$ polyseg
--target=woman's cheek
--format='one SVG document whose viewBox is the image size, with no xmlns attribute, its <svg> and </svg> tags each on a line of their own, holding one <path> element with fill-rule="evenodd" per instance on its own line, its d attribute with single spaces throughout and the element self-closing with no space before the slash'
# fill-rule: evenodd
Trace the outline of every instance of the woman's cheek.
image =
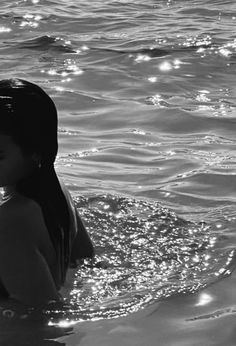
<svg viewBox="0 0 236 346">
<path fill-rule="evenodd" d="M 0 162 L 0 186 L 12 185 L 16 183 L 17 183 L 17 181 L 21 179 L 23 174 L 23 171 L 21 166 L 15 162 L 10 162 L 12 161 L 6 162 L 7 161 L 3 162 Z"/>
<path fill-rule="evenodd" d="M 0 185 L 3 186 L 15 184 L 14 183 L 16 173 L 16 169 L 12 167 L 6 166 L 5 166 L 0 163 Z"/>
</svg>

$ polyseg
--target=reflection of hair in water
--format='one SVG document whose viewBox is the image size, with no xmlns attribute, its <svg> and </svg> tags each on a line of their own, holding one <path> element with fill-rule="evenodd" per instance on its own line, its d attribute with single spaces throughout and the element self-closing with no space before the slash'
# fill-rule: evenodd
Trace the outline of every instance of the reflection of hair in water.
<svg viewBox="0 0 236 346">
<path fill-rule="evenodd" d="M 57 110 L 51 98 L 38 86 L 32 83 L 18 79 L 0 80 L 0 133 L 10 136 L 16 144 L 20 146 L 23 152 L 27 154 L 35 154 L 41 160 L 35 164 L 35 169 L 32 175 L 18 184 L 16 188 L 19 193 L 36 201 L 42 209 L 46 225 L 57 253 L 60 257 L 62 272 L 61 283 L 64 281 L 66 269 L 69 261 L 69 214 L 66 200 L 60 186 L 54 167 L 54 163 L 57 153 L 58 148 L 57 137 Z"/>
</svg>

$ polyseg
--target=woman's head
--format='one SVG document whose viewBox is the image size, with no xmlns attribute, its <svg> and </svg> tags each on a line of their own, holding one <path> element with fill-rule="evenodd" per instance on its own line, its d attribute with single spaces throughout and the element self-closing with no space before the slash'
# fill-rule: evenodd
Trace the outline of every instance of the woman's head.
<svg viewBox="0 0 236 346">
<path fill-rule="evenodd" d="M 0 134 L 9 136 L 21 149 L 23 153 L 37 155 L 40 159 L 42 165 L 52 165 L 56 157 L 58 148 L 57 137 L 57 113 L 56 108 L 51 98 L 38 86 L 30 82 L 19 79 L 8 79 L 0 81 Z"/>
</svg>

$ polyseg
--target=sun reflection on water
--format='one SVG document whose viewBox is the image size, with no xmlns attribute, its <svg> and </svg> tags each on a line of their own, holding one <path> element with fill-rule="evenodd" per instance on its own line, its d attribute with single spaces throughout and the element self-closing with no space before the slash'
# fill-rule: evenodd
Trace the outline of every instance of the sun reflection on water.
<svg viewBox="0 0 236 346">
<path fill-rule="evenodd" d="M 96 257 L 92 260 L 85 260 L 76 273 L 70 294 L 69 308 L 54 312 L 54 319 L 50 323 L 57 323 L 55 318 L 56 314 L 60 320 L 77 321 L 124 316 L 177 293 L 193 292 L 213 282 L 219 277 L 230 274 L 234 253 L 232 249 L 223 251 L 217 248 L 217 237 L 210 227 L 203 223 L 195 224 L 179 218 L 172 212 L 156 203 L 106 195 L 76 200 L 81 214 L 96 245 Z"/>
</svg>

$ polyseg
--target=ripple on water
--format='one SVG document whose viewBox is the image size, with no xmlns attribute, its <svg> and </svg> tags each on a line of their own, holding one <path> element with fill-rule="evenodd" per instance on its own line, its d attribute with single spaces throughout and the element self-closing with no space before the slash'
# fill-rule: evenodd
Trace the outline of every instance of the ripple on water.
<svg viewBox="0 0 236 346">
<path fill-rule="evenodd" d="M 16 45 L 17 48 L 22 49 L 28 49 L 42 51 L 53 51 L 57 53 L 77 53 L 77 51 L 71 46 L 71 42 L 70 41 L 58 36 L 44 35 L 40 36 L 34 37 L 33 38 L 21 41 L 22 40 L 8 42 L 8 44 Z"/>
<path fill-rule="evenodd" d="M 213 282 L 220 276 L 230 274 L 233 255 L 232 249 L 217 249 L 217 235 L 211 228 L 203 223 L 197 224 L 189 222 L 177 217 L 174 213 L 154 202 L 136 200 L 129 198 L 106 195 L 93 197 L 77 199 L 77 205 L 96 246 L 96 255 L 94 260 L 85 260 L 76 273 L 71 287 L 69 309 L 51 312 L 54 316 L 51 323 L 55 323 L 57 313 L 62 314 L 70 320 L 79 320 L 120 317 L 139 310 L 162 299 L 178 293 L 193 292 Z"/>
<path fill-rule="evenodd" d="M 216 117 L 230 118 L 235 116 L 236 103 L 232 99 L 230 90 L 223 88 L 225 89 L 217 89 L 212 91 L 204 90 L 199 90 L 194 93 L 186 93 L 183 95 L 177 95 L 179 96 L 172 95 L 156 94 L 148 97 L 144 100 L 148 104 L 156 106 L 158 108 L 178 109 L 183 110 L 189 112 L 193 112 L 197 114 L 204 114 L 205 116 Z"/>
</svg>

